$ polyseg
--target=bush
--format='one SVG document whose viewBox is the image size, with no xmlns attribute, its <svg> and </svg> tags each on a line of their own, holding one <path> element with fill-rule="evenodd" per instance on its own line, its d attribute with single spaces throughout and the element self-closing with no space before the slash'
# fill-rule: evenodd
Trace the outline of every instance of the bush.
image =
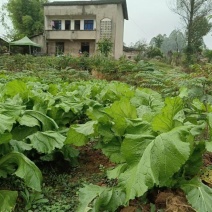
<svg viewBox="0 0 212 212">
<path fill-rule="evenodd" d="M 97 43 L 98 45 L 98 51 L 103 55 L 106 57 L 108 57 L 112 50 L 113 46 L 113 44 L 110 39 L 105 38 L 101 40 Z"/>
<path fill-rule="evenodd" d="M 102 56 L 104 55 L 97 55 L 99 54 L 92 56 L 90 59 L 90 67 L 92 70 L 96 70 L 96 71 L 104 73 L 113 72 L 117 72 L 118 68 L 117 62 L 114 58 L 108 57 Z"/>
<path fill-rule="evenodd" d="M 148 58 L 153 58 L 158 56 L 163 57 L 163 55 L 160 49 L 152 46 L 150 46 L 147 50 L 147 52 L 146 53 Z"/>
</svg>

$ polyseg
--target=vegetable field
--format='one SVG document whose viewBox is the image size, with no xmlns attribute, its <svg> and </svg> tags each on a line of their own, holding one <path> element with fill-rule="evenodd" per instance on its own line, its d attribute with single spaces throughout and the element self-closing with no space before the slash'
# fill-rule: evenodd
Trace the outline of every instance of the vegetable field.
<svg viewBox="0 0 212 212">
<path fill-rule="evenodd" d="M 99 212 L 108 211 L 158 211 L 165 211 L 166 205 L 156 203 L 152 198 L 160 194 L 166 194 L 181 193 L 186 199 L 185 204 L 180 206 L 182 211 L 190 211 L 207 212 L 211 211 L 212 191 L 212 160 L 210 154 L 212 150 L 212 111 L 211 70 L 209 66 L 194 66 L 192 75 L 176 69 L 163 70 L 155 65 L 153 70 L 141 70 L 145 67 L 141 63 L 134 67 L 134 71 L 121 69 L 112 74 L 121 81 L 110 81 L 94 79 L 88 72 L 65 69 L 44 71 L 24 70 L 17 72 L 6 70 L 3 66 L 0 75 L 0 187 L 0 211 L 76 211 L 80 212 L 91 211 Z M 92 175 L 85 179 L 87 167 L 92 164 L 99 170 Z M 57 206 L 51 194 L 63 196 Z M 62 169 L 57 173 L 54 167 L 58 167 Z M 51 172 L 51 187 L 49 182 L 50 176 L 47 172 Z M 63 182 L 62 190 L 58 187 Z M 119 67 L 124 67 L 120 61 Z M 126 84 L 124 78 L 128 79 Z"/>
</svg>

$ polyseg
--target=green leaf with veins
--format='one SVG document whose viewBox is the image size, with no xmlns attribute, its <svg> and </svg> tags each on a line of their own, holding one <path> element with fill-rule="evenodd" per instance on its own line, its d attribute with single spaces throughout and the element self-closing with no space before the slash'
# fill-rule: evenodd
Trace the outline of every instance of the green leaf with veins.
<svg viewBox="0 0 212 212">
<path fill-rule="evenodd" d="M 149 108 L 152 112 L 158 112 L 163 108 L 164 104 L 162 97 L 159 93 L 150 89 L 146 88 L 137 88 L 135 92 L 135 96 L 131 99 L 131 103 L 138 108 L 140 106 L 145 106 Z"/>
<path fill-rule="evenodd" d="M 148 145 L 155 139 L 155 137 L 151 135 L 141 135 L 143 134 L 137 135 L 131 134 L 127 134 L 121 146 L 121 151 L 122 155 L 125 159 L 128 164 L 131 165 L 138 163 Z"/>
<path fill-rule="evenodd" d="M 112 119 L 114 123 L 114 124 L 113 128 L 112 128 L 116 135 L 121 136 L 123 135 L 127 127 L 127 124 L 126 119 L 136 119 L 137 117 L 137 112 L 135 107 L 131 105 L 131 104 L 128 99 L 124 98 L 119 101 L 115 102 L 111 105 L 111 107 L 105 109 L 105 111 Z"/>
<path fill-rule="evenodd" d="M 33 124 L 35 126 L 37 125 L 37 121 L 39 121 L 42 131 L 46 131 L 59 129 L 58 128 L 58 126 L 55 121 L 51 118 L 40 112 L 31 110 L 26 110 L 24 114 L 26 116 L 22 119 L 21 120 L 21 124 L 23 125 L 30 126 L 30 124 L 32 128 Z M 31 122 L 33 123 L 29 123 L 29 121 Z M 36 120 L 33 120 L 34 119 Z"/>
<path fill-rule="evenodd" d="M 107 188 L 105 187 L 100 187 L 95 185 L 89 184 L 91 185 L 84 185 L 84 187 L 80 189 L 79 190 L 79 195 L 80 203 L 77 209 L 77 212 L 82 212 L 86 211 L 86 210 L 89 206 L 89 205 L 96 197 L 101 195 L 101 193 Z"/>
<path fill-rule="evenodd" d="M 32 149 L 32 145 L 30 144 L 28 144 L 22 141 L 12 140 L 11 139 L 10 144 L 12 147 L 14 151 L 22 153 L 27 150 L 28 151 Z"/>
<path fill-rule="evenodd" d="M 110 179 L 114 179 L 119 178 L 120 174 L 121 174 L 126 171 L 126 170 L 129 166 L 128 167 L 127 163 L 123 163 L 118 165 L 113 169 L 111 169 L 107 170 L 107 177 Z"/>
<path fill-rule="evenodd" d="M 84 124 L 80 125 L 79 125 L 76 127 L 73 128 L 77 131 L 75 132 L 77 132 L 82 134 L 86 136 L 88 136 L 94 134 L 95 130 L 95 126 L 97 123 L 97 121 L 89 121 Z"/>
<path fill-rule="evenodd" d="M 30 115 L 24 114 L 23 116 L 18 119 L 19 124 L 24 126 L 31 127 L 37 126 L 41 127 L 41 125 L 38 119 Z"/>
<path fill-rule="evenodd" d="M 41 172 L 36 165 L 25 156 L 21 153 L 16 152 L 12 152 L 4 156 L 0 159 L 0 172 L 6 172 L 8 171 L 7 167 L 9 167 L 13 166 L 15 171 L 14 174 L 19 177 L 22 178 L 27 186 L 37 191 L 41 191 L 41 186 L 42 176 Z"/>
<path fill-rule="evenodd" d="M 16 200 L 18 196 L 18 192 L 16 191 L 0 190 L 0 211 L 5 212 L 9 212 L 13 211 L 14 208 L 16 204 Z"/>
<path fill-rule="evenodd" d="M 94 134 L 95 132 L 95 126 L 97 123 L 97 121 L 89 121 L 84 124 L 79 124 L 71 127 L 68 132 L 67 134 L 67 138 L 66 139 L 65 144 L 72 144 L 77 146 L 81 146 L 86 144 L 88 140 L 88 136 L 90 136 Z"/>
<path fill-rule="evenodd" d="M 0 134 L 2 134 L 6 131 L 10 132 L 12 130 L 13 126 L 14 123 L 16 122 L 14 118 L 12 117 L 7 116 L 2 114 L 0 114 L 0 121 L 1 119 L 0 124 Z"/>
<path fill-rule="evenodd" d="M 3 133 L 5 134 L 0 134 L 0 144 L 7 143 L 12 139 L 12 134 L 10 133 Z"/>
<path fill-rule="evenodd" d="M 73 128 L 71 127 L 68 132 L 67 135 L 67 137 L 64 143 L 65 144 L 72 144 L 76 146 L 81 146 L 85 145 L 88 141 L 88 137 L 83 134 L 79 133 Z"/>
<path fill-rule="evenodd" d="M 31 143 L 33 148 L 35 148 L 38 152 L 43 153 L 50 154 L 53 150 L 54 152 L 55 148 L 61 149 L 63 147 L 65 139 L 66 139 L 65 136 L 62 135 L 58 132 L 54 131 L 50 131 L 42 132 L 39 131 L 27 137 L 27 139 L 29 139 Z"/>
<path fill-rule="evenodd" d="M 195 178 L 190 181 L 186 181 L 181 184 L 181 187 L 185 193 L 188 201 L 194 209 L 198 212 L 211 212 L 212 194 L 212 188 L 209 187 L 201 182 L 200 181 L 199 179 Z"/>
<path fill-rule="evenodd" d="M 8 104 L 10 103 L 1 103 L 0 106 L 0 114 L 6 115 L 7 116 L 12 117 L 16 119 L 20 116 L 21 112 L 25 109 L 25 106 L 12 104 L 13 103 Z"/>
<path fill-rule="evenodd" d="M 114 138 L 114 139 L 107 143 L 99 142 L 96 147 L 102 150 L 103 154 L 104 154 L 109 158 L 111 162 L 117 163 L 121 163 L 126 161 L 122 154 L 121 153 L 121 142 L 116 138 Z"/>
<path fill-rule="evenodd" d="M 34 127 L 20 126 L 16 126 L 18 127 L 14 127 L 11 132 L 12 136 L 13 139 L 18 141 L 22 141 L 23 140 L 28 136 L 37 132 L 38 130 L 39 132 L 39 127 Z"/>
<path fill-rule="evenodd" d="M 77 210 L 77 212 L 81 212 L 90 211 L 90 209 L 94 212 L 105 211 L 105 210 L 109 211 L 114 212 L 119 206 L 124 205 L 125 197 L 125 195 L 121 188 L 112 188 L 102 187 L 90 184 L 91 185 L 86 185 L 82 188 L 79 191 L 79 199 L 81 200 Z"/>
<path fill-rule="evenodd" d="M 171 130 L 175 127 L 175 122 L 174 118 L 177 113 L 181 110 L 183 109 L 183 102 L 181 98 L 179 97 L 171 97 L 173 98 L 168 97 L 165 101 L 165 106 L 160 114 L 156 115 L 152 122 L 152 127 L 154 131 L 165 132 L 167 132 Z"/>
<path fill-rule="evenodd" d="M 18 94 L 19 95 L 24 99 L 27 99 L 28 97 L 29 90 L 27 88 L 27 84 L 22 81 L 18 80 L 15 80 L 8 82 L 6 85 L 4 90 L 5 94 L 10 96 L 13 97 Z"/>
<path fill-rule="evenodd" d="M 128 169 L 127 171 L 120 175 L 120 185 L 125 188 L 127 197 L 126 200 L 133 199 L 136 197 L 142 196 L 146 191 L 154 187 L 154 185 L 162 187 L 163 186 L 171 186 L 173 182 L 172 177 L 182 166 L 188 159 L 190 155 L 190 144 L 184 140 L 189 134 L 189 127 L 181 127 L 173 129 L 171 132 L 161 134 L 158 136 L 151 142 L 147 146 L 137 164 Z M 128 154 L 126 149 L 122 154 Z M 134 147 L 133 151 L 136 151 Z M 135 156 L 137 153 L 135 152 Z"/>
</svg>

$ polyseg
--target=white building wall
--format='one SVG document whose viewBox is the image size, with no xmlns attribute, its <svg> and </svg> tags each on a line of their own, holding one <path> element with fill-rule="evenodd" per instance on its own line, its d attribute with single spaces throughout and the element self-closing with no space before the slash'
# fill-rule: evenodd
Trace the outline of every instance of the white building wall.
<svg viewBox="0 0 212 212">
<path fill-rule="evenodd" d="M 84 20 L 80 20 L 80 30 L 84 30 Z"/>
</svg>

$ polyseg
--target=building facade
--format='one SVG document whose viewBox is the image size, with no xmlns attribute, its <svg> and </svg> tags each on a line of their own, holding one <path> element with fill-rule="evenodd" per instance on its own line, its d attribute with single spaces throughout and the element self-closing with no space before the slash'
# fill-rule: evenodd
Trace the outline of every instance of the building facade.
<svg viewBox="0 0 212 212">
<path fill-rule="evenodd" d="M 68 1 L 45 3 L 44 6 L 44 32 L 43 36 L 45 41 L 44 44 L 44 52 L 50 55 L 66 54 L 77 55 L 86 52 L 90 55 L 95 53 L 97 49 L 98 43 L 101 39 L 106 38 L 110 39 L 113 44 L 113 51 L 112 53 L 115 58 L 119 58 L 123 53 L 124 20 L 128 20 L 128 16 L 126 0 L 99 0 L 95 1 Z"/>
</svg>

